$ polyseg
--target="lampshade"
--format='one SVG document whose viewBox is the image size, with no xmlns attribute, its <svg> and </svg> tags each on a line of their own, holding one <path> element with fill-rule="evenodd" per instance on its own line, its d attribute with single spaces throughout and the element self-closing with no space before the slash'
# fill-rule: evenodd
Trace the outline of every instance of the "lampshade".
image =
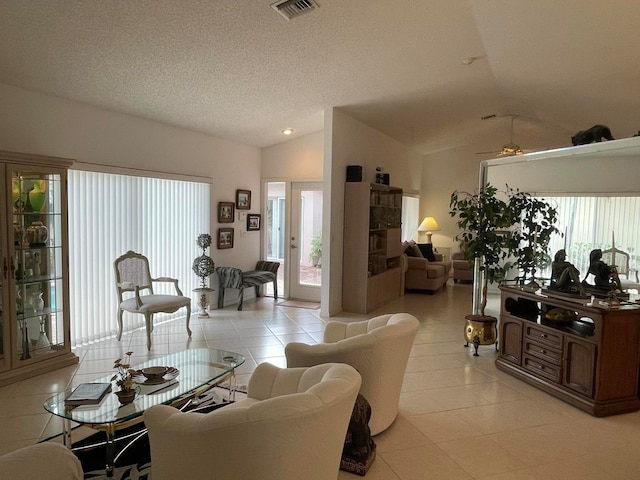
<svg viewBox="0 0 640 480">
<path fill-rule="evenodd" d="M 425 217 L 419 226 L 418 229 L 419 232 L 438 231 L 440 230 L 439 226 L 437 222 L 434 217 Z"/>
<path fill-rule="evenodd" d="M 432 233 L 434 231 L 439 231 L 440 227 L 434 217 L 425 217 L 419 226 L 418 229 L 419 232 L 426 232 L 426 243 L 429 244 L 431 243 Z"/>
</svg>

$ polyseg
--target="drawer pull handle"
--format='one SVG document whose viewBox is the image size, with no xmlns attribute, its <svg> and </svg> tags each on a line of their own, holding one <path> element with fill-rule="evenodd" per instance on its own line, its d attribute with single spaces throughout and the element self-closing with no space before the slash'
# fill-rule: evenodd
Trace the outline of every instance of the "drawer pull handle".
<svg viewBox="0 0 640 480">
<path fill-rule="evenodd" d="M 539 369 L 542 370 L 544 370 L 545 367 L 543 365 L 539 365 Z"/>
<path fill-rule="evenodd" d="M 547 351 L 543 349 L 539 351 L 541 352 L 539 353 L 546 354 L 547 352 Z"/>
<path fill-rule="evenodd" d="M 547 338 L 547 335 L 545 334 L 540 334 L 541 338 Z"/>
</svg>

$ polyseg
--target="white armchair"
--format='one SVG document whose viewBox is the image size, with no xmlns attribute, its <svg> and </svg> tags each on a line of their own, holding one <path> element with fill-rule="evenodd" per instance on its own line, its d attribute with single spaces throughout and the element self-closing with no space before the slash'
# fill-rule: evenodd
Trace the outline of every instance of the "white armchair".
<svg viewBox="0 0 640 480">
<path fill-rule="evenodd" d="M 44 442 L 24 447 L 0 456 L 0 478 L 5 479 L 38 480 L 44 479 L 61 480 L 82 480 L 84 476 L 81 464 L 77 457 L 67 448 L 60 443 Z"/>
<path fill-rule="evenodd" d="M 148 430 L 151 452 L 152 476 L 154 480 L 173 480 L 181 478 L 217 478 L 229 480 L 325 480 L 337 478 L 347 429 L 361 382 L 360 375 L 351 366 L 340 364 L 327 364 L 308 368 L 282 369 L 268 363 L 262 363 L 257 367 L 249 381 L 247 398 L 208 413 L 184 413 L 172 407 L 162 405 L 152 407 L 144 413 L 144 421 Z"/>
<path fill-rule="evenodd" d="M 297 367 L 314 365 L 330 362 L 346 363 L 354 367 L 362 375 L 362 384 L 360 392 L 371 405 L 372 415 L 369 424 L 372 436 L 382 432 L 392 424 L 397 414 L 401 388 L 408 359 L 419 325 L 418 320 L 412 315 L 404 313 L 382 315 L 365 321 L 347 323 L 334 321 L 328 323 L 325 329 L 323 343 L 309 345 L 303 343 L 293 342 L 286 345 L 285 352 L 288 367 Z"/>
<path fill-rule="evenodd" d="M 189 337 L 192 333 L 189 326 L 191 311 L 191 299 L 183 295 L 178 285 L 178 279 L 167 277 L 152 278 L 150 274 L 148 259 L 144 256 L 129 250 L 127 253 L 117 258 L 114 263 L 116 287 L 118 298 L 118 329 L 117 340 L 121 339 L 123 327 L 123 311 L 144 315 L 147 338 L 147 348 L 151 350 L 151 334 L 153 330 L 153 314 L 158 313 L 172 313 L 183 307 L 186 307 L 186 327 Z M 153 288 L 153 282 L 163 282 L 174 283 L 176 295 L 155 294 Z M 124 297 L 128 291 L 128 298 Z M 140 295 L 146 290 L 146 294 Z"/>
</svg>

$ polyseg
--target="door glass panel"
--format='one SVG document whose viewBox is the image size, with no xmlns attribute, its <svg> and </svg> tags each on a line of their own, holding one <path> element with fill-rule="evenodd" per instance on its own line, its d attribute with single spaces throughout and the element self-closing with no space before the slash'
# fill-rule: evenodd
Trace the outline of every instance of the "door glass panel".
<svg viewBox="0 0 640 480">
<path fill-rule="evenodd" d="M 52 354 L 64 347 L 64 324 L 62 230 L 62 183 L 60 174 L 47 174 L 25 171 L 12 171 L 13 233 L 12 273 L 15 283 L 14 302 L 15 300 L 17 343 L 15 347 L 16 361 L 25 361 L 38 356 Z"/>
<path fill-rule="evenodd" d="M 276 261 L 280 262 L 280 267 L 278 270 L 278 291 L 281 295 L 285 292 L 284 285 L 284 276 L 286 271 L 285 256 L 285 230 L 286 212 L 285 208 L 286 202 L 286 184 L 283 182 L 269 182 L 266 184 L 267 196 L 265 229 L 266 227 L 265 245 L 266 259 L 269 261 Z M 269 283 L 265 285 L 267 295 L 273 295 L 273 284 Z"/>
<path fill-rule="evenodd" d="M 299 255 L 300 253 L 298 277 L 300 285 L 307 286 L 321 286 L 321 262 L 322 240 L 322 190 L 301 190 L 300 195 L 300 229 L 299 234 L 300 242 Z"/>
</svg>

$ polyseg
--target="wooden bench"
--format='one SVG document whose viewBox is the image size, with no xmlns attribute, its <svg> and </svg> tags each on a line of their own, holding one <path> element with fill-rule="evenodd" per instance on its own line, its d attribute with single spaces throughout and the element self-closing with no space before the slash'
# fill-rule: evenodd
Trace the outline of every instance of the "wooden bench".
<svg viewBox="0 0 640 480">
<path fill-rule="evenodd" d="M 257 297 L 261 297 L 261 288 L 265 283 L 273 282 L 274 292 L 274 298 L 278 299 L 277 284 L 277 272 L 280 262 L 258 261 L 254 270 L 246 271 L 233 267 L 216 267 L 215 270 L 218 276 L 219 281 L 218 308 L 224 308 L 224 294 L 226 288 L 234 288 L 239 290 L 239 297 L 237 310 L 242 310 L 244 289 L 246 287 L 254 287 Z"/>
</svg>

